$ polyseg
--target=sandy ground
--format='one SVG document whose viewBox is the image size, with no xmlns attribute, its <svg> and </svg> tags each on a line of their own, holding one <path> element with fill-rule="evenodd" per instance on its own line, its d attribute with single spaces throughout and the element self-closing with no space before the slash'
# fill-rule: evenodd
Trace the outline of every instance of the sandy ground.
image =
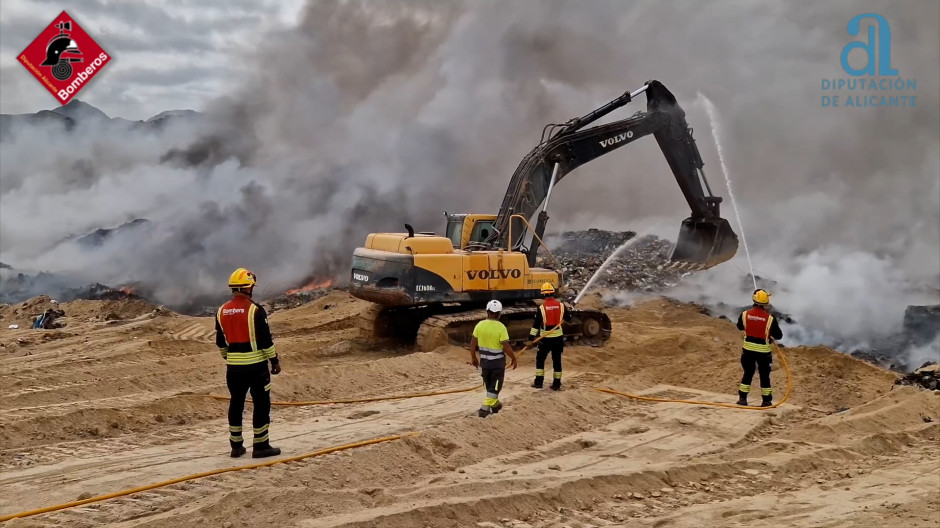
<svg viewBox="0 0 940 528">
<path fill-rule="evenodd" d="M 421 433 L 406 439 L 265 468 L 218 475 L 70 509 L 9 521 L 2 526 L 178 528 L 182 526 L 235 527 L 282 526 L 313 527 L 658 527 L 746 526 L 823 527 L 940 526 L 940 393 L 892 385 L 896 375 L 825 348 L 786 349 L 793 370 L 794 394 L 785 406 L 765 412 L 665 403 L 644 403 L 594 390 L 595 386 L 674 398 L 734 402 L 739 373 L 739 335 L 730 322 L 708 317 L 695 307 L 657 299 L 635 307 L 610 310 L 614 335 L 604 347 L 569 347 L 565 353 L 565 386 L 561 392 L 531 389 L 534 354 L 523 353 L 519 370 L 509 372 L 500 415 L 477 418 L 482 391 L 397 401 L 274 409 L 271 437 L 287 457 L 335 445 L 406 432 Z M 131 488 L 199 472 L 253 462 L 228 458 L 226 403 L 205 396 L 224 393 L 224 366 L 213 344 L 212 318 L 183 317 L 141 303 L 84 301 L 66 304 L 66 328 L 48 331 L 23 329 L 44 306 L 42 299 L 29 306 L 0 307 L 0 516 Z M 354 319 L 367 305 L 336 291 L 312 303 L 270 316 L 285 372 L 274 378 L 273 399 L 290 401 L 356 398 L 471 387 L 480 382 L 463 349 L 447 346 L 433 353 L 413 353 L 401 346 L 359 341 Z M 775 361 L 774 383 L 777 396 L 784 394 L 784 372 Z"/>
</svg>

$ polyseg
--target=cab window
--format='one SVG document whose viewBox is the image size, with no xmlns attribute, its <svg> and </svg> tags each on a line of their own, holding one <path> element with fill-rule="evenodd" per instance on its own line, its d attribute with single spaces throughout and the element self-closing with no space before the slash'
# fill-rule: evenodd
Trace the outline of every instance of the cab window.
<svg viewBox="0 0 940 528">
<path fill-rule="evenodd" d="M 492 221 L 477 221 L 474 226 L 470 238 L 470 242 L 482 242 L 489 238 L 494 232 Z"/>
<path fill-rule="evenodd" d="M 460 247 L 462 231 L 462 222 L 452 220 L 448 222 L 446 232 L 446 236 L 451 240 L 454 248 L 458 248 Z"/>
</svg>

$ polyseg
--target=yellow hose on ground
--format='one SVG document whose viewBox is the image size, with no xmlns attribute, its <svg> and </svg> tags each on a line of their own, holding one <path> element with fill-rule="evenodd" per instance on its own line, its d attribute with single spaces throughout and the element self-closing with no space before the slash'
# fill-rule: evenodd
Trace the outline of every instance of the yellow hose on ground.
<svg viewBox="0 0 940 528">
<path fill-rule="evenodd" d="M 319 405 L 342 404 L 363 403 L 414 398 L 443 395 L 468 392 L 481 388 L 482 384 L 471 387 L 433 392 L 416 393 L 410 394 L 353 399 L 310 401 L 272 401 L 270 405 L 287 406 L 306 406 Z M 209 394 L 207 395 L 202 395 L 218 400 L 226 401 L 231 400 L 229 396 Z M 251 402 L 251 398 L 245 401 Z"/>
<path fill-rule="evenodd" d="M 657 398 L 650 397 L 621 392 L 612 389 L 595 387 L 597 391 L 628 397 L 634 399 L 645 401 L 692 404 L 723 407 L 736 409 L 762 411 L 770 410 L 779 406 L 786 402 L 789 398 L 792 390 L 792 380 L 788 362 L 785 356 L 774 341 L 773 346 L 785 369 L 787 381 L 785 394 L 781 400 L 767 407 L 754 407 L 715 402 L 708 402 L 692 400 L 684 400 Z"/>
<path fill-rule="evenodd" d="M 413 432 L 403 434 L 384 437 L 354 443 L 331 447 L 308 453 L 291 457 L 242 466 L 223 468 L 190 475 L 158 483 L 81 500 L 74 501 L 53 506 L 2 516 L 0 522 L 18 518 L 27 517 L 74 507 L 150 490 L 186 481 L 224 473 L 270 466 L 281 463 L 297 461 L 307 458 L 319 456 L 335 452 L 391 441 L 419 434 Z"/>
</svg>

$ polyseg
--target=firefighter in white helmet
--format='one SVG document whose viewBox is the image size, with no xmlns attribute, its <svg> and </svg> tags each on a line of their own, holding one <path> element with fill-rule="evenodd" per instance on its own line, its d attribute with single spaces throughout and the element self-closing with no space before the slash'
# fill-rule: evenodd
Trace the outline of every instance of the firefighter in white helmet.
<svg viewBox="0 0 940 528">
<path fill-rule="evenodd" d="M 510 358 L 510 367 L 514 370 L 517 366 L 517 359 L 511 347 L 507 328 L 499 319 L 503 307 L 499 300 L 490 300 L 486 306 L 487 319 L 479 322 L 474 329 L 470 345 L 471 364 L 475 367 L 480 367 L 485 386 L 486 396 L 483 404 L 478 413 L 480 417 L 486 417 L 492 414 L 498 413 L 503 406 L 498 397 L 504 381 L 506 365 L 506 356 Z"/>
</svg>

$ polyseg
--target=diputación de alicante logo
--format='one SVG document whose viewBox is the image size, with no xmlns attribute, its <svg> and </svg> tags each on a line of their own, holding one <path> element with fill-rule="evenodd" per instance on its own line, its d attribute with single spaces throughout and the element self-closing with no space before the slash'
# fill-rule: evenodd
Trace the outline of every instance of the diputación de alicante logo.
<svg viewBox="0 0 940 528">
<path fill-rule="evenodd" d="M 67 102 L 83 88 L 112 59 L 64 10 L 37 37 L 17 58 L 34 76 L 45 87 L 63 104 Z"/>
</svg>

